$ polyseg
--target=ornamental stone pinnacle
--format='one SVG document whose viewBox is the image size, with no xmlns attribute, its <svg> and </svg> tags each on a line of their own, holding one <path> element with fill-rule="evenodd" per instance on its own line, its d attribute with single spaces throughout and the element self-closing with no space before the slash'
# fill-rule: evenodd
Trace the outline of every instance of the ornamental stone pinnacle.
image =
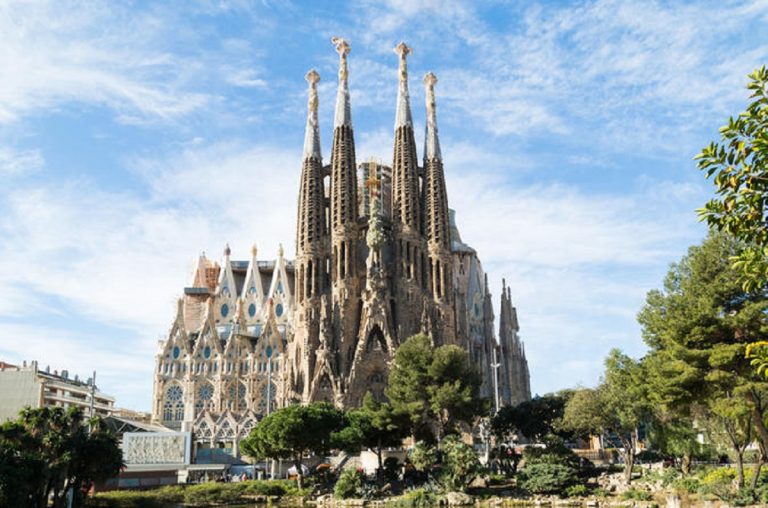
<svg viewBox="0 0 768 508">
<path fill-rule="evenodd" d="M 395 53 L 399 56 L 399 84 L 397 104 L 395 128 L 403 126 L 412 126 L 412 119 L 409 102 L 407 61 L 405 57 L 413 51 L 403 41 L 394 48 Z"/>
<path fill-rule="evenodd" d="M 318 118 L 318 105 L 317 84 L 320 80 L 320 75 L 313 69 L 306 74 L 305 79 L 309 83 L 308 98 L 308 110 L 305 134 L 304 151 L 303 155 L 305 159 L 312 158 L 321 159 L 320 140 Z"/>
<path fill-rule="evenodd" d="M 436 104 L 434 87 L 438 80 L 432 72 L 428 72 L 424 77 L 427 117 L 425 139 L 425 152 L 424 154 L 425 160 L 441 160 L 441 155 L 436 116 Z"/>
<path fill-rule="evenodd" d="M 333 37 L 330 41 L 334 44 L 339 57 L 338 88 L 334 123 L 334 127 L 345 126 L 351 126 L 351 112 L 350 99 L 348 85 L 348 73 L 347 56 L 351 49 L 349 44 L 345 39 L 338 37 Z"/>
</svg>

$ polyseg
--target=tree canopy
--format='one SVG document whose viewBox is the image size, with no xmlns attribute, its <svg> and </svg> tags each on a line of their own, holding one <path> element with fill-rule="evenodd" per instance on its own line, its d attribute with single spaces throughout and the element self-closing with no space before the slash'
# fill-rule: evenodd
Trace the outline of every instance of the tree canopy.
<svg viewBox="0 0 768 508">
<path fill-rule="evenodd" d="M 118 474 L 122 465 L 122 454 L 115 437 L 109 432 L 97 417 L 85 422 L 82 412 L 76 408 L 45 407 L 24 409 L 17 420 L 6 422 L 0 426 L 0 506 L 14 506 L 47 507 L 50 496 L 56 508 L 65 506 L 67 493 L 71 488 L 74 494 L 74 506 L 82 506 L 84 496 L 94 482 L 105 480 Z"/>
<path fill-rule="evenodd" d="M 695 416 L 694 410 L 703 408 L 705 413 L 729 420 L 721 422 L 734 432 L 743 423 L 743 410 L 748 411 L 750 421 L 764 452 L 768 443 L 768 430 L 764 424 L 768 412 L 768 384 L 756 374 L 745 354 L 746 346 L 768 332 L 765 314 L 768 305 L 765 290 L 746 291 L 741 282 L 741 272 L 731 264 L 731 258 L 739 253 L 743 243 L 728 235 L 713 233 L 699 246 L 692 247 L 681 261 L 672 265 L 662 289 L 649 292 L 645 305 L 638 317 L 645 341 L 650 349 L 646 359 L 646 374 L 656 406 L 668 408 L 683 416 Z M 720 405 L 722 400 L 729 400 L 728 410 Z M 736 443 L 734 451 L 742 446 Z"/>
<path fill-rule="evenodd" d="M 728 123 L 720 129 L 721 140 L 708 144 L 697 156 L 699 168 L 705 172 L 707 178 L 712 178 L 717 194 L 698 213 L 714 229 L 728 233 L 743 242 L 734 257 L 735 267 L 740 271 L 746 289 L 751 290 L 765 285 L 768 280 L 768 168 L 768 70 L 764 65 L 749 75 L 750 81 L 747 86 L 751 93 L 747 109 L 735 118 L 729 118 Z"/>
<path fill-rule="evenodd" d="M 518 433 L 533 442 L 550 442 L 556 440 L 570 439 L 572 433 L 562 428 L 561 425 L 567 401 L 573 392 L 568 390 L 557 393 L 539 396 L 514 406 L 504 406 L 494 416 L 491 423 L 494 434 L 499 438 L 508 442 L 514 434 Z"/>
<path fill-rule="evenodd" d="M 343 414 L 328 403 L 314 403 L 307 405 L 294 405 L 279 409 L 260 421 L 245 440 L 241 442 L 240 446 L 243 453 L 256 459 L 273 458 L 283 458 L 292 460 L 297 470 L 297 482 L 300 489 L 302 485 L 302 460 L 304 455 L 310 452 L 321 454 L 332 448 L 332 435 L 343 427 Z"/>
<path fill-rule="evenodd" d="M 364 396 L 363 405 L 359 408 L 348 411 L 345 416 L 346 424 L 342 429 L 333 436 L 333 441 L 339 446 L 350 451 L 358 452 L 362 447 L 374 450 L 378 459 L 378 473 L 382 473 L 383 465 L 382 451 L 388 447 L 400 446 L 405 435 L 404 431 L 403 418 L 396 415 L 388 402 L 379 402 L 369 393 Z"/>
<path fill-rule="evenodd" d="M 597 388 L 577 390 L 566 404 L 562 427 L 582 435 L 614 436 L 620 441 L 624 463 L 624 481 L 630 483 L 635 459 L 635 452 L 637 448 L 637 431 L 640 425 L 648 420 L 649 409 L 645 385 L 642 381 L 642 372 L 639 363 L 614 348 L 605 361 L 605 371 L 604 378 Z"/>
<path fill-rule="evenodd" d="M 479 397 L 480 376 L 470 361 L 466 351 L 454 345 L 445 345 L 434 348 L 429 337 L 419 333 L 409 338 L 397 349 L 390 372 L 386 394 L 395 412 L 407 418 L 412 434 L 417 435 L 432 432 L 438 439 L 454 430 L 457 423 L 470 422 L 483 411 L 484 403 Z"/>
</svg>

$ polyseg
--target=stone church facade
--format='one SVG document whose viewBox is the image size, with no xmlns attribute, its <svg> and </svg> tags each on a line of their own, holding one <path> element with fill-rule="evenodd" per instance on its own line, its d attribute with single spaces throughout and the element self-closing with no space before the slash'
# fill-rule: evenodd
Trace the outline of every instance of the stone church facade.
<svg viewBox="0 0 768 508">
<path fill-rule="evenodd" d="M 192 284 L 184 289 L 168 337 L 160 343 L 156 360 L 152 419 L 168 427 L 193 431 L 200 448 L 236 450 L 238 441 L 268 412 L 285 404 L 329 401 L 340 407 L 357 407 L 366 393 L 382 398 L 389 368 L 397 346 L 414 333 L 427 333 L 435 345 L 455 344 L 465 349 L 482 375 L 481 395 L 501 404 L 514 404 L 530 398 L 528 367 L 509 288 L 503 286 L 497 342 L 493 307 L 486 277 L 476 251 L 461 240 L 448 200 L 437 128 L 434 88 L 438 79 L 430 72 L 423 78 L 426 92 L 426 128 L 423 158 L 419 165 L 409 99 L 407 61 L 410 50 L 403 42 L 395 48 L 399 62 L 392 166 L 357 161 L 348 84 L 348 43 L 334 38 L 340 61 L 330 164 L 324 164 L 320 148 L 317 83 L 321 77 L 313 70 L 307 74 L 309 100 L 298 201 L 296 259 L 286 260 L 281 246 L 276 261 L 259 261 L 254 246 L 247 261 L 232 260 L 228 246 L 220 264 L 200 255 L 194 270 Z"/>
</svg>

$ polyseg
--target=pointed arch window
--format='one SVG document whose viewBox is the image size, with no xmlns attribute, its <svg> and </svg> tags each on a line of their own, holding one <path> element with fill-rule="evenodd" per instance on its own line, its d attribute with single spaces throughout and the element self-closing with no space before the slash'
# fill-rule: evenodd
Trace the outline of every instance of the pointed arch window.
<svg viewBox="0 0 768 508">
<path fill-rule="evenodd" d="M 246 395 L 247 392 L 246 387 L 242 382 L 234 382 L 229 385 L 228 392 L 228 399 L 227 404 L 229 409 L 235 411 L 242 411 L 247 408 Z"/>
<path fill-rule="evenodd" d="M 179 421 L 183 420 L 184 412 L 183 395 L 183 391 L 181 387 L 173 383 L 166 391 L 163 412 L 163 421 Z"/>
<path fill-rule="evenodd" d="M 209 383 L 203 383 L 197 389 L 195 405 L 195 416 L 197 416 L 204 411 L 213 409 L 213 399 L 214 391 L 213 386 Z"/>
</svg>

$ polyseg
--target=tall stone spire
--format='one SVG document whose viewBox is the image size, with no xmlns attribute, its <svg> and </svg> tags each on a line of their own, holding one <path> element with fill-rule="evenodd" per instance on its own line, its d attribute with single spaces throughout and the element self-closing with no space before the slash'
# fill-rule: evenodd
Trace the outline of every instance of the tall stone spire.
<svg viewBox="0 0 768 508">
<path fill-rule="evenodd" d="M 424 190 L 425 202 L 425 221 L 427 241 L 433 254 L 450 257 L 450 244 L 449 213 L 444 173 L 437 130 L 434 87 L 437 80 L 436 76 L 431 72 L 426 74 L 424 78 L 427 115 L 424 162 L 425 174 Z"/>
<path fill-rule="evenodd" d="M 436 76 L 431 71 L 424 76 L 427 119 L 425 137 L 425 151 L 424 156 L 425 160 L 429 160 L 433 159 L 442 160 L 438 132 L 436 114 L 436 105 L 434 87 L 438 80 Z"/>
<path fill-rule="evenodd" d="M 408 85 L 407 60 L 407 55 L 411 53 L 412 49 L 402 42 L 395 47 L 394 51 L 399 57 L 399 83 L 396 114 L 395 128 L 406 126 L 412 126 L 412 118 L 410 109 Z"/>
<path fill-rule="evenodd" d="M 333 37 L 331 40 L 335 46 L 340 58 L 338 77 L 339 82 L 338 85 L 334 124 L 334 128 L 342 126 L 352 126 L 351 115 L 350 97 L 348 85 L 348 75 L 347 56 L 350 50 L 350 47 L 347 41 L 338 37 Z"/>
<path fill-rule="evenodd" d="M 331 207 L 330 214 L 332 247 L 336 264 L 332 274 L 333 282 L 353 276 L 355 271 L 354 263 L 357 258 L 355 251 L 357 243 L 357 180 L 354 137 L 351 120 L 351 111 L 349 99 L 347 57 L 351 46 L 343 39 L 334 37 L 332 41 L 339 55 L 339 78 L 331 158 Z"/>
<path fill-rule="evenodd" d="M 305 160 L 313 157 L 321 161 L 320 140 L 318 118 L 318 105 L 317 84 L 320 80 L 320 75 L 313 69 L 306 74 L 305 78 L 309 84 L 308 112 L 305 133 L 304 150 L 303 155 Z"/>
<path fill-rule="evenodd" d="M 298 294 L 300 300 L 313 295 L 321 290 L 321 279 L 316 272 L 323 263 L 326 231 L 325 226 L 325 211 L 322 162 L 317 115 L 318 104 L 317 87 L 320 76 L 314 69 L 305 75 L 309 85 L 308 112 L 302 168 L 298 208 L 297 240 L 296 249 L 298 265 L 306 264 L 306 271 L 300 270 L 302 274 Z"/>
<path fill-rule="evenodd" d="M 395 49 L 395 53 L 399 55 L 399 82 L 395 128 L 392 193 L 392 207 L 393 221 L 399 224 L 404 231 L 411 230 L 416 233 L 420 233 L 420 213 L 418 171 L 417 158 L 408 93 L 408 78 L 406 57 L 412 50 L 402 41 Z"/>
</svg>

